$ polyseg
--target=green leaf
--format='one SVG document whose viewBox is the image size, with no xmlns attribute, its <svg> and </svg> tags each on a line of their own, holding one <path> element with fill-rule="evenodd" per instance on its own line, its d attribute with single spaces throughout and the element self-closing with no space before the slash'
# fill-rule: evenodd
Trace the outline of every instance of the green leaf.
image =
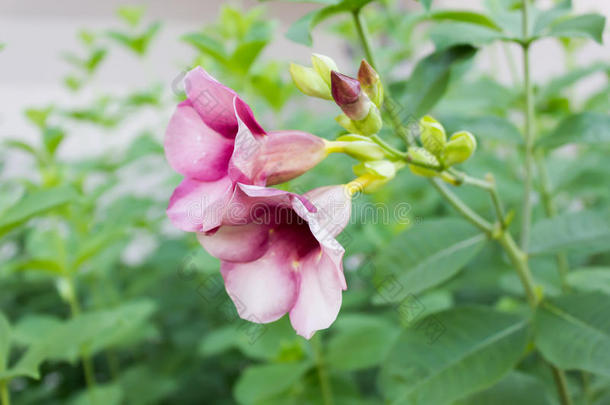
<svg viewBox="0 0 610 405">
<path fill-rule="evenodd" d="M 309 46 L 312 46 L 313 43 L 311 35 L 312 30 L 319 24 L 325 20 L 335 15 L 354 11 L 363 7 L 373 0 L 342 0 L 321 9 L 308 13 L 293 24 L 286 33 L 286 37 L 298 43 Z"/>
<path fill-rule="evenodd" d="M 347 371 L 365 369 L 381 364 L 398 337 L 400 330 L 396 325 L 376 316 L 356 315 L 342 315 L 333 328 L 334 334 L 328 342 L 326 360 L 333 369 Z"/>
<path fill-rule="evenodd" d="M 444 94 L 450 81 L 453 70 L 460 62 L 464 62 L 472 58 L 476 52 L 476 49 L 470 46 L 457 46 L 433 53 L 418 62 L 413 72 L 406 85 L 405 93 L 405 97 L 402 104 L 405 110 L 404 112 L 398 111 L 400 116 L 411 116 L 415 118 L 421 117 L 431 110 Z"/>
<path fill-rule="evenodd" d="M 491 18 L 481 13 L 462 10 L 438 10 L 429 14 L 429 19 L 438 20 L 448 20 L 457 22 L 468 23 L 485 27 L 490 28 L 496 31 L 502 31 L 501 27 Z"/>
<path fill-rule="evenodd" d="M 498 381 L 515 366 L 523 354 L 527 345 L 528 325 L 527 320 L 515 315 L 496 311 L 485 307 L 464 307 L 451 309 L 425 318 L 419 327 L 409 328 L 402 335 L 382 366 L 380 378 L 380 386 L 385 396 L 394 404 L 431 404 L 440 405 L 447 404 L 490 386 Z"/>
<path fill-rule="evenodd" d="M 105 405 L 119 405 L 123 403 L 123 393 L 121 387 L 115 384 L 106 384 L 108 385 L 99 386 L 84 390 L 75 395 L 73 399 L 69 403 L 69 405 L 95 405 L 102 402 Z"/>
<path fill-rule="evenodd" d="M 26 352 L 12 368 L 4 374 L 0 373 L 0 378 L 20 376 L 27 376 L 33 378 L 39 378 L 39 365 L 46 360 L 61 360 L 73 362 L 78 358 L 81 348 L 86 344 L 92 355 L 107 347 L 112 347 L 125 340 L 126 332 L 144 328 L 146 320 L 154 310 L 154 306 L 150 301 L 143 300 L 139 301 L 128 302 L 114 309 L 84 313 L 69 320 L 56 325 L 52 323 L 37 325 L 38 328 L 49 327 L 45 332 L 40 334 L 38 340 L 32 343 Z"/>
<path fill-rule="evenodd" d="M 605 294 L 610 295 L 610 267 L 606 267 L 604 268 L 601 267 L 597 268 L 581 268 L 570 272 L 567 276 L 567 281 L 570 286 L 576 290 L 587 292 L 592 292 L 596 291 L 605 293 Z"/>
<path fill-rule="evenodd" d="M 47 107 L 38 109 L 34 108 L 30 108 L 25 110 L 25 114 L 28 120 L 33 123 L 37 126 L 42 129 L 46 127 L 46 123 L 53 109 L 52 105 Z"/>
<path fill-rule="evenodd" d="M 495 385 L 485 390 L 475 394 L 461 401 L 457 401 L 455 405 L 487 405 L 491 404 L 498 405 L 531 404 L 540 405 L 555 405 L 555 401 L 548 392 L 544 384 L 536 378 L 527 374 L 517 371 L 512 371 L 505 377 Z"/>
<path fill-rule="evenodd" d="M 420 0 L 420 1 L 427 12 L 428 11 L 431 9 L 432 1 L 434 0 Z"/>
<path fill-rule="evenodd" d="M 16 204 L 12 206 L 0 214 L 0 236 L 13 228 L 35 216 L 74 200 L 79 196 L 72 187 L 66 186 L 53 188 L 36 190 L 28 193 Z"/>
<path fill-rule="evenodd" d="M 228 56 L 222 43 L 203 33 L 191 33 L 182 36 L 181 39 L 185 42 L 193 46 L 201 52 L 210 56 L 221 63 L 226 63 Z"/>
<path fill-rule="evenodd" d="M 596 293 L 573 294 L 550 299 L 542 303 L 536 311 L 534 324 L 536 345 L 546 359 L 563 369 L 579 369 L 610 376 L 610 316 L 610 300 L 607 295 Z"/>
<path fill-rule="evenodd" d="M 43 142 L 48 153 L 52 156 L 54 155 L 58 147 L 61 143 L 65 137 L 65 133 L 60 128 L 52 127 L 48 127 L 43 132 Z"/>
<path fill-rule="evenodd" d="M 447 22 L 433 26 L 429 33 L 430 36 L 435 45 L 437 50 L 445 49 L 452 46 L 461 45 L 471 45 L 477 47 L 483 46 L 495 41 L 506 38 L 503 33 L 485 26 L 462 22 Z"/>
<path fill-rule="evenodd" d="M 598 14 L 587 14 L 583 15 L 573 16 L 559 19 L 550 25 L 546 35 L 558 37 L 586 37 L 592 39 L 601 44 L 603 42 L 602 38 L 605 24 L 605 17 Z"/>
<path fill-rule="evenodd" d="M 476 255 L 486 242 L 486 237 L 469 224 L 461 220 L 453 219 L 425 220 L 397 237 L 385 248 L 378 253 L 374 264 L 375 268 L 381 270 L 375 276 L 380 299 L 384 302 L 397 302 L 412 294 L 416 294 L 441 283 L 452 277 Z"/>
<path fill-rule="evenodd" d="M 595 73 L 602 71 L 610 71 L 610 67 L 607 63 L 597 62 L 590 65 L 574 69 L 558 77 L 554 78 L 543 86 L 541 88 L 537 94 L 537 99 L 541 102 L 560 95 L 563 90 L 573 85 L 579 81 Z"/>
<path fill-rule="evenodd" d="M 0 373 L 4 372 L 7 368 L 9 359 L 11 344 L 11 328 L 9 323 L 5 316 L 0 312 Z"/>
<path fill-rule="evenodd" d="M 583 112 L 566 117 L 557 125 L 554 131 L 539 140 L 539 145 L 548 148 L 555 148 L 570 143 L 581 143 L 593 145 L 604 144 L 610 143 L 610 115 L 591 112 Z"/>
<path fill-rule="evenodd" d="M 303 362 L 299 363 L 287 363 L 256 365 L 248 367 L 243 371 L 234 387 L 234 396 L 238 403 L 243 404 L 258 404 L 263 403 L 268 399 L 286 390 L 296 383 L 311 366 L 310 362 Z"/>
<path fill-rule="evenodd" d="M 602 211 L 586 211 L 566 214 L 539 221 L 532 228 L 529 254 L 546 254 L 570 251 L 578 251 L 582 253 L 594 253 L 608 251 L 610 244 L 610 210 Z"/>
<path fill-rule="evenodd" d="M 141 6 L 123 5 L 125 6 L 120 6 L 117 10 L 117 16 L 120 18 L 132 27 L 136 27 L 139 23 L 144 13 L 145 8 Z"/>
</svg>

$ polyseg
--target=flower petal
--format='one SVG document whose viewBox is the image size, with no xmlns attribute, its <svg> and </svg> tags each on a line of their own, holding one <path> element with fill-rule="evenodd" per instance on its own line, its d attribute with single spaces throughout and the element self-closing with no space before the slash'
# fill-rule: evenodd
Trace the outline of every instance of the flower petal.
<svg viewBox="0 0 610 405">
<path fill-rule="evenodd" d="M 276 131 L 271 133 L 265 140 L 264 147 L 261 154 L 257 156 L 259 162 L 260 177 L 266 178 L 266 185 L 280 184 L 297 177 L 311 169 L 323 160 L 327 155 L 325 147 L 325 142 L 320 138 L 316 136 L 305 132 L 297 131 Z"/>
<path fill-rule="evenodd" d="M 261 171 L 261 162 L 259 158 L 264 143 L 268 137 L 255 120 L 249 107 L 242 101 L 237 96 L 234 100 L 235 112 L 238 124 L 238 130 L 235 140 L 235 145 L 233 153 L 231 157 L 228 171 L 230 176 L 234 181 L 249 184 L 253 184 L 264 186 L 266 179 Z"/>
<path fill-rule="evenodd" d="M 190 101 L 187 100 L 179 105 L 170 120 L 166 133 L 164 143 L 165 154 L 170 165 L 179 173 L 197 180 L 206 181 L 216 180 L 226 175 L 230 158 L 233 151 L 233 141 L 224 137 L 205 125 L 200 116 L 191 105 Z"/>
<path fill-rule="evenodd" d="M 221 265 L 221 270 L 225 283 L 225 288 L 233 301 L 241 318 L 258 323 L 266 323 L 274 321 L 280 318 L 291 309 L 295 301 L 298 283 L 296 276 L 291 265 L 282 255 L 278 254 L 276 245 L 274 245 L 258 260 L 246 263 L 234 263 L 223 261 Z"/>
<path fill-rule="evenodd" d="M 248 262 L 259 259 L 267 251 L 267 244 L 269 237 L 269 230 L 267 226 L 252 223 L 252 224 L 237 226 L 221 226 L 218 231 L 210 235 L 199 233 L 197 236 L 200 243 L 211 255 L 224 261 L 237 262 Z"/>
<path fill-rule="evenodd" d="M 184 81 L 186 93 L 188 98 L 207 126 L 218 132 L 222 135 L 228 138 L 234 138 L 237 132 L 238 126 L 233 104 L 233 100 L 237 95 L 235 91 L 223 85 L 210 75 L 201 67 L 197 67 L 187 73 Z"/>
<path fill-rule="evenodd" d="M 175 190 L 170 198 L 169 204 L 167 210 L 167 214 L 171 222 L 180 229 L 191 232 L 205 232 L 215 228 L 221 224 L 225 208 L 233 192 L 233 184 L 227 176 L 216 181 L 210 182 L 203 182 L 187 178 L 183 180 Z"/>
<path fill-rule="evenodd" d="M 298 297 L 290 313 L 291 324 L 298 334 L 309 340 L 316 331 L 327 328 L 333 323 L 337 316 L 342 302 L 342 287 L 341 282 L 337 276 L 336 265 L 323 251 L 317 250 L 308 255 L 302 262 L 299 270 L 300 278 Z"/>
</svg>

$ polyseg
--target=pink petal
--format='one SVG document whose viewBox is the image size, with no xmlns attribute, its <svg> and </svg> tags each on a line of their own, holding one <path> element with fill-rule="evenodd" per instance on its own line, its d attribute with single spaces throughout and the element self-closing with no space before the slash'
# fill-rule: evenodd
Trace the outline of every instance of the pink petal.
<svg viewBox="0 0 610 405">
<path fill-rule="evenodd" d="M 187 74 L 185 78 L 185 89 L 188 98 L 207 126 L 218 132 L 222 135 L 228 138 L 234 138 L 237 132 L 238 126 L 233 104 L 233 100 L 237 95 L 235 91 L 223 85 L 215 79 L 200 67 L 196 67 Z"/>
<path fill-rule="evenodd" d="M 233 153 L 231 157 L 228 171 L 230 176 L 234 181 L 249 184 L 254 184 L 264 186 L 266 178 L 261 175 L 261 166 L 259 158 L 264 142 L 268 138 L 253 117 L 250 108 L 242 101 L 236 97 L 234 100 L 236 117 L 238 122 L 238 131 L 235 140 L 235 145 Z"/>
<path fill-rule="evenodd" d="M 258 260 L 246 263 L 234 263 L 222 261 L 221 270 L 225 283 L 225 288 L 233 301 L 241 318 L 258 323 L 266 323 L 274 321 L 280 318 L 291 309 L 295 301 L 298 283 L 291 265 L 286 259 L 284 255 L 278 254 L 275 244 Z"/>
<path fill-rule="evenodd" d="M 342 302 L 342 284 L 338 277 L 335 263 L 326 256 L 320 249 L 309 254 L 302 262 L 299 270 L 300 278 L 298 297 L 290 313 L 291 324 L 298 334 L 309 340 L 316 331 L 327 328 L 333 323 L 337 316 Z"/>
<path fill-rule="evenodd" d="M 265 176 L 267 185 L 279 184 L 288 181 L 301 175 L 311 169 L 323 160 L 327 155 L 325 147 L 325 143 L 321 138 L 305 132 L 297 131 L 277 131 L 272 133 L 266 138 L 263 150 L 258 159 L 261 163 L 260 164 L 261 177 Z"/>
<path fill-rule="evenodd" d="M 211 255 L 224 261 L 237 262 L 249 262 L 260 258 L 267 250 L 267 242 L 269 238 L 269 229 L 265 226 L 252 223 L 252 224 L 237 226 L 221 226 L 218 231 L 210 235 L 199 233 L 197 236 L 200 243 Z"/>
<path fill-rule="evenodd" d="M 278 189 L 238 183 L 238 187 L 246 196 L 256 199 L 254 201 L 259 204 L 264 203 L 275 206 L 281 205 L 282 206 L 286 206 L 295 205 L 291 202 L 295 200 L 300 201 L 300 206 L 304 207 L 306 211 L 315 212 L 317 208 L 305 197 L 301 195 Z"/>
<path fill-rule="evenodd" d="M 317 209 L 315 213 L 310 215 L 310 227 L 320 241 L 329 238 L 334 238 L 341 233 L 349 222 L 351 214 L 351 197 L 347 189 L 344 185 L 335 185 L 316 188 L 304 194 L 304 195 Z"/>
<path fill-rule="evenodd" d="M 180 229 L 191 232 L 205 232 L 215 228 L 221 224 L 225 209 L 233 190 L 233 184 L 227 176 L 212 182 L 203 182 L 187 178 L 183 180 L 175 190 L 170 198 L 169 204 L 167 210 L 167 214 L 171 222 Z"/>
<path fill-rule="evenodd" d="M 204 124 L 200 116 L 187 99 L 184 103 L 179 104 L 170 121 L 166 132 L 164 144 L 165 154 L 170 165 L 179 173 L 197 180 L 206 181 L 216 180 L 226 175 L 230 158 L 233 151 L 233 144 L 232 140 L 225 138 Z"/>
</svg>

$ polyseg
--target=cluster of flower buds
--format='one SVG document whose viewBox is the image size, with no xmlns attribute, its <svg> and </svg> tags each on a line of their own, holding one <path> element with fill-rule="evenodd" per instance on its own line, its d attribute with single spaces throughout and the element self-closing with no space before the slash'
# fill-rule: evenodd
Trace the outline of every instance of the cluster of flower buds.
<svg viewBox="0 0 610 405">
<path fill-rule="evenodd" d="M 340 73 L 335 62 L 330 58 L 323 55 L 312 54 L 312 67 L 307 67 L 291 63 L 290 72 L 293 80 L 298 89 L 305 94 L 314 97 L 332 100 L 340 107 L 343 113 L 336 118 L 337 122 L 351 133 L 368 136 L 377 134 L 383 125 L 379 109 L 383 101 L 383 88 L 378 74 L 364 59 L 360 66 L 357 79 Z"/>
<path fill-rule="evenodd" d="M 290 65 L 290 74 L 297 88 L 303 93 L 309 96 L 323 99 L 332 100 L 331 89 L 331 72 L 339 70 L 336 64 L 330 57 L 314 53 L 311 57 L 312 67 L 308 67 L 292 63 Z"/>
<path fill-rule="evenodd" d="M 442 124 L 430 116 L 425 116 L 420 120 L 421 134 L 421 142 L 424 147 L 411 147 L 408 152 L 410 160 L 416 162 L 420 163 L 420 165 L 409 165 L 411 171 L 415 174 L 428 177 L 432 177 L 440 175 L 445 169 L 465 161 L 471 157 L 475 151 L 477 145 L 475 137 L 469 131 L 462 131 L 454 133 L 447 141 L 446 132 Z M 430 167 L 424 167 L 425 164 Z"/>
</svg>

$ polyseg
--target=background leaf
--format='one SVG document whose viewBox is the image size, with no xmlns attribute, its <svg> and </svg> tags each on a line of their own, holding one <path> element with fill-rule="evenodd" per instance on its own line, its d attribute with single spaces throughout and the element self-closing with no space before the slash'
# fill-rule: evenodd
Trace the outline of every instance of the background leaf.
<svg viewBox="0 0 610 405">
<path fill-rule="evenodd" d="M 610 376 L 610 319 L 607 314 L 610 309 L 610 301 L 609 296 L 598 293 L 568 295 L 550 299 L 542 303 L 536 311 L 535 320 L 535 337 L 536 343 L 544 357 L 561 368 L 568 369 L 579 369 Z"/>
<path fill-rule="evenodd" d="M 472 393 L 490 386 L 501 379 L 518 361 L 525 349 L 527 338 L 527 321 L 518 316 L 499 312 L 484 307 L 451 309 L 424 319 L 421 326 L 405 330 L 392 350 L 382 368 L 380 383 L 384 394 L 394 404 L 447 404 Z M 437 330 L 442 326 L 442 333 L 434 341 L 431 331 Z"/>
</svg>

